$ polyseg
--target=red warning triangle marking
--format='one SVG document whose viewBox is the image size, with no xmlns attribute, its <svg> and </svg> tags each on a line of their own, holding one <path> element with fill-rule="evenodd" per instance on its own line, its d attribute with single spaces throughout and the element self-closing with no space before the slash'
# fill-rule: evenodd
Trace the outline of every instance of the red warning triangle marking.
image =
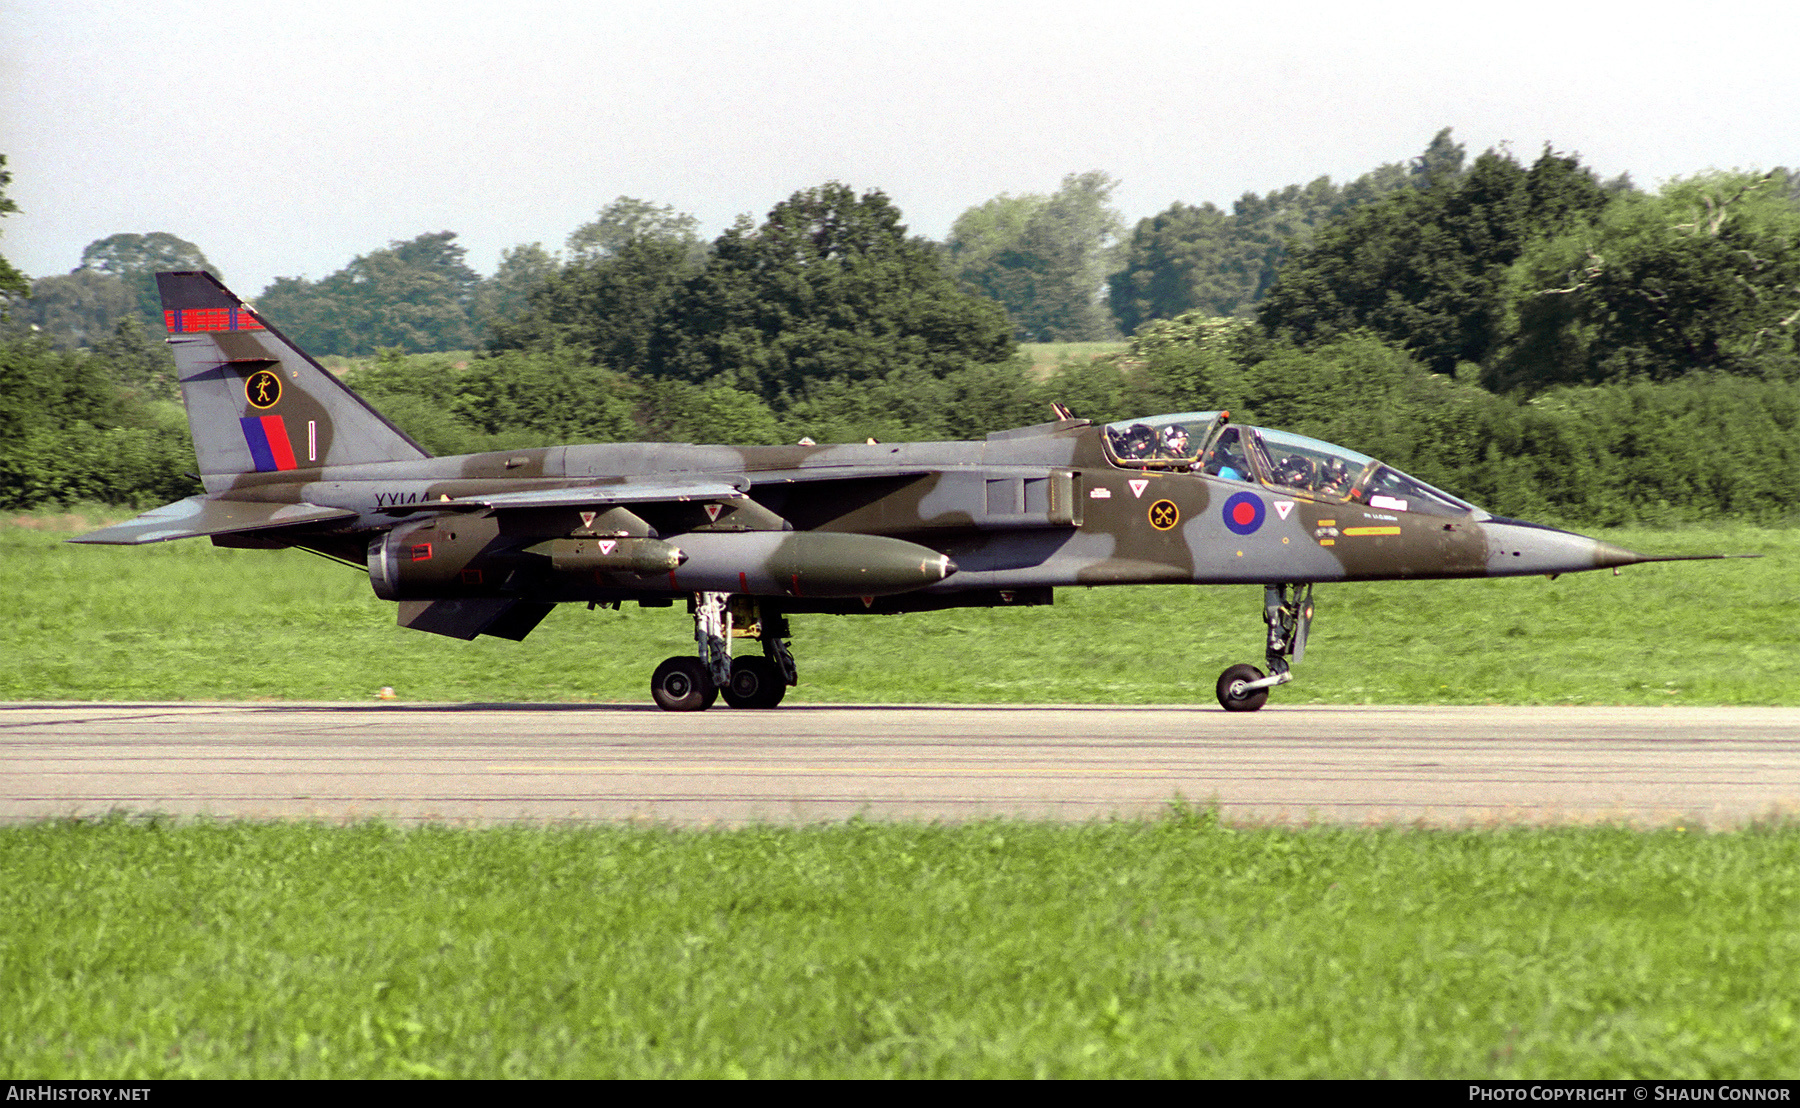
<svg viewBox="0 0 1800 1108">
<path fill-rule="evenodd" d="M 1132 479 L 1128 483 L 1136 498 L 1141 498 L 1149 483 L 1147 479 Z"/>
<path fill-rule="evenodd" d="M 710 520 L 716 522 L 723 507 L 721 504 L 714 503 L 705 505 L 705 509 L 708 515 Z"/>
<path fill-rule="evenodd" d="M 617 544 L 615 540 L 602 540 L 599 544 L 599 548 L 602 555 L 611 555 L 616 547 Z"/>
<path fill-rule="evenodd" d="M 597 513 L 590 511 L 583 511 L 579 513 L 584 527 L 591 527 Z"/>
<path fill-rule="evenodd" d="M 1275 501 L 1274 506 L 1280 519 L 1285 520 L 1295 505 L 1293 501 Z"/>
</svg>

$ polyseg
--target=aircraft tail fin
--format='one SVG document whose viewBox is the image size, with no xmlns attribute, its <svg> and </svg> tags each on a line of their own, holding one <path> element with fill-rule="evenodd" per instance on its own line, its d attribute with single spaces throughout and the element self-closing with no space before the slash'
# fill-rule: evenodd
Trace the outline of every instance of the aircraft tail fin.
<svg viewBox="0 0 1800 1108">
<path fill-rule="evenodd" d="M 279 332 L 208 272 L 158 272 L 157 281 L 204 485 L 209 492 L 225 491 L 243 474 L 428 458 L 429 453 Z"/>
</svg>

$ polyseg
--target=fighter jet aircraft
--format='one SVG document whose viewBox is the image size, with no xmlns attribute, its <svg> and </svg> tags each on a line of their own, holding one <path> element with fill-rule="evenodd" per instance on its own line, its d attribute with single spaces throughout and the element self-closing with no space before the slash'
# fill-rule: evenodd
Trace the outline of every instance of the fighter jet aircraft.
<svg viewBox="0 0 1800 1108">
<path fill-rule="evenodd" d="M 1226 411 L 1202 411 L 1095 425 L 1058 406 L 1052 422 L 989 434 L 984 441 L 742 447 L 643 443 L 575 445 L 434 458 L 207 273 L 157 274 L 205 492 L 71 541 L 134 545 L 203 535 L 224 547 L 305 548 L 366 570 L 376 596 L 397 603 L 400 626 L 468 640 L 482 634 L 521 641 L 559 603 L 664 607 L 683 600 L 694 618 L 697 655 L 664 660 L 651 678 L 653 700 L 667 710 L 704 710 L 721 694 L 732 707 L 774 708 L 798 679 L 787 616 L 794 613 L 882 614 L 947 608 L 1048 605 L 1057 587 L 1174 583 L 1263 585 L 1267 669 L 1233 664 L 1217 678 L 1217 701 L 1229 711 L 1258 710 L 1304 654 L 1317 582 L 1548 575 L 1666 560 L 1545 526 L 1495 516 L 1359 452 L 1280 431 L 1232 423 Z M 761 641 L 763 656 L 733 655 L 739 640 Z"/>
</svg>

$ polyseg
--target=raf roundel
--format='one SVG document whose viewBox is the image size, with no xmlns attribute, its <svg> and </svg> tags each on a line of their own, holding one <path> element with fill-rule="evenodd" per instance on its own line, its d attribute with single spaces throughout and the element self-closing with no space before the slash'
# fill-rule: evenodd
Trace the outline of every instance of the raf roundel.
<svg viewBox="0 0 1800 1108">
<path fill-rule="evenodd" d="M 1238 492 L 1225 501 L 1222 514 L 1225 525 L 1234 534 L 1245 536 L 1255 533 L 1263 524 L 1266 514 L 1265 504 L 1260 497 L 1250 492 Z"/>
</svg>

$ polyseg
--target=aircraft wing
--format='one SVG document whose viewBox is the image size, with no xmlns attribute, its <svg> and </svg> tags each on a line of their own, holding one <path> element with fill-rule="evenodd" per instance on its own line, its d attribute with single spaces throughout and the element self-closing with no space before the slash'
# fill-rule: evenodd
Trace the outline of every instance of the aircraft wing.
<svg viewBox="0 0 1800 1108">
<path fill-rule="evenodd" d="M 748 475 L 749 479 L 759 485 L 922 477 L 941 471 L 933 468 L 914 465 L 900 466 L 887 466 L 856 464 L 810 466 L 776 470 L 757 470 Z"/>
<path fill-rule="evenodd" d="M 407 506 L 402 511 L 441 510 L 546 508 L 604 506 L 618 504 L 743 499 L 748 482 L 741 479 L 715 477 L 706 479 L 647 482 L 631 482 L 474 495 Z"/>
<path fill-rule="evenodd" d="M 270 503 L 215 499 L 202 494 L 146 512 L 128 521 L 71 539 L 74 543 L 137 545 L 185 538 L 230 534 L 353 518 L 357 516 L 356 511 L 302 503 Z"/>
</svg>

